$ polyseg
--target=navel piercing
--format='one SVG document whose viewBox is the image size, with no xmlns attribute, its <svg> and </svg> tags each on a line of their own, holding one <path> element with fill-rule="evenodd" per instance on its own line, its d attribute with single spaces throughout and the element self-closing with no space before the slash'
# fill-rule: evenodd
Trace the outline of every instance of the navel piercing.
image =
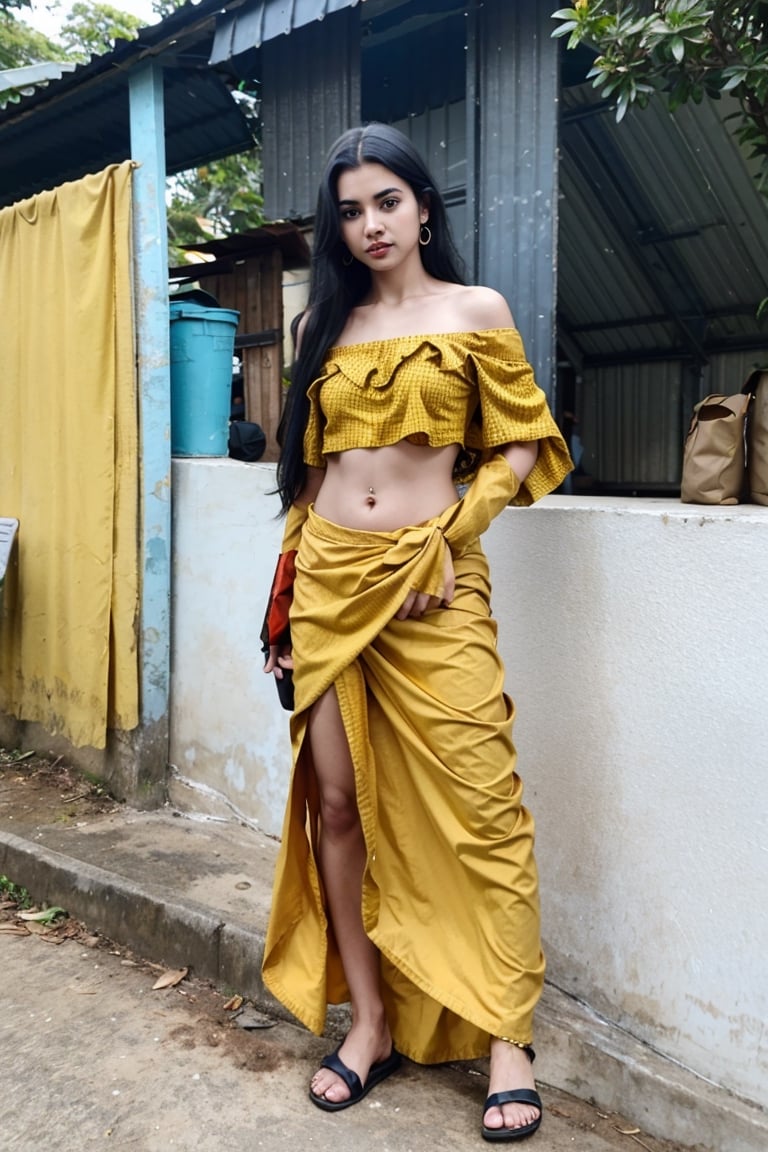
<svg viewBox="0 0 768 1152">
<path fill-rule="evenodd" d="M 369 496 L 368 494 L 367 501 L 368 505 L 372 507 L 376 504 L 376 495 L 374 487 L 369 487 L 368 490 Z"/>
</svg>

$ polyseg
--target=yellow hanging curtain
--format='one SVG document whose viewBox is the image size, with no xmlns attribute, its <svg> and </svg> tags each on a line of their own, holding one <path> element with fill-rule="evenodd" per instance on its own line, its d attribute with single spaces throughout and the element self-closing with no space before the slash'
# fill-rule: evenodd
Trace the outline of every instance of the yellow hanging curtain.
<svg viewBox="0 0 768 1152">
<path fill-rule="evenodd" d="M 0 711 L 66 736 L 75 746 L 105 747 L 107 728 L 130 730 L 138 724 L 138 427 L 131 282 L 131 164 L 130 160 L 0 210 L 0 514 L 20 520 L 18 573 L 9 572 L 0 632 Z"/>
</svg>

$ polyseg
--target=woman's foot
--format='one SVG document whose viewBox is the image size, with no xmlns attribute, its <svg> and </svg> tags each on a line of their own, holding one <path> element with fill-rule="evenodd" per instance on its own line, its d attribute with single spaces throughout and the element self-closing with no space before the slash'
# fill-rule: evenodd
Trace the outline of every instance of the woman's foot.
<svg viewBox="0 0 768 1152">
<path fill-rule="evenodd" d="M 348 1069 L 356 1073 L 361 1085 L 366 1085 L 372 1066 L 387 1060 L 393 1051 L 392 1036 L 385 1022 L 381 1027 L 370 1027 L 354 1024 L 336 1053 L 338 1057 Z M 351 1087 L 335 1072 L 331 1068 L 321 1067 L 315 1073 L 310 1083 L 310 1094 L 333 1104 L 339 1104 L 349 1099 L 351 1095 Z"/>
<path fill-rule="evenodd" d="M 491 1043 L 490 1064 L 489 1097 L 495 1094 L 521 1089 L 535 1091 L 535 1085 L 531 1059 L 526 1050 L 503 1040 L 493 1039 Z M 541 1110 L 530 1103 L 514 1102 L 488 1108 L 483 1117 L 483 1127 L 491 1131 L 523 1129 L 537 1122 L 541 1116 Z"/>
</svg>

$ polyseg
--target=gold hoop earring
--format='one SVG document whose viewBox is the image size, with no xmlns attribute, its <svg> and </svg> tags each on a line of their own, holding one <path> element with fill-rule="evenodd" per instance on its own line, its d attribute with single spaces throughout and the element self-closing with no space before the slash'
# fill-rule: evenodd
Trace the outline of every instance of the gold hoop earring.
<svg viewBox="0 0 768 1152">
<path fill-rule="evenodd" d="M 426 223 L 423 223 L 420 228 L 419 243 L 422 246 L 427 246 L 430 242 L 432 238 L 432 233 Z"/>
<path fill-rule="evenodd" d="M 354 261 L 354 258 L 351 253 L 348 253 L 342 257 L 342 265 L 345 267 L 350 267 Z"/>
</svg>

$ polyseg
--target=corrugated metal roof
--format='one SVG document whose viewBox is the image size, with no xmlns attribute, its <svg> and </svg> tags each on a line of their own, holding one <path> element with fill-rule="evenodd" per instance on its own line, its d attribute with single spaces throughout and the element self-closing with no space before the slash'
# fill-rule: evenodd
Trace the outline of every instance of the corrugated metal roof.
<svg viewBox="0 0 768 1152">
<path fill-rule="evenodd" d="M 180 245 L 183 249 L 212 255 L 218 259 L 237 259 L 244 258 L 273 247 L 278 247 L 282 254 L 284 268 L 307 267 L 311 260 L 311 252 L 304 233 L 293 223 L 286 221 L 277 221 L 228 236 L 194 244 Z"/>
<path fill-rule="evenodd" d="M 360 122 L 359 26 L 357 9 L 336 13 L 320 24 L 302 27 L 290 37 L 278 37 L 262 47 L 260 75 L 263 79 L 261 111 L 265 212 L 274 219 L 286 217 L 299 218 L 308 216 L 315 211 L 318 183 L 330 143 L 353 124 Z"/>
<path fill-rule="evenodd" d="M 49 83 L 0 111 L 0 207 L 130 156 L 128 82 L 130 70 L 147 58 L 164 65 L 167 171 L 171 173 L 253 146 L 253 130 L 230 94 L 232 70 L 227 66 L 234 52 L 246 50 L 246 72 L 253 62 L 253 46 L 362 3 L 366 0 L 262 0 L 239 7 L 223 0 L 191 0 L 160 22 L 140 30 L 135 40 L 117 42 L 113 50 L 74 68 L 68 76 L 61 73 Z M 344 85 L 348 60 L 343 59 L 344 75 L 339 75 L 337 88 Z M 220 45 L 212 59 L 211 46 Z M 241 56 L 238 75 L 244 75 Z"/>
<path fill-rule="evenodd" d="M 130 70 L 144 60 L 153 59 L 164 65 L 167 170 L 172 173 L 210 159 L 250 147 L 254 142 L 251 126 L 232 97 L 226 76 L 208 66 L 208 53 L 221 0 L 202 0 L 200 4 L 188 3 L 161 22 L 139 31 L 136 40 L 117 42 L 113 51 L 96 57 L 0 110 L 0 207 L 130 156 L 128 89 Z"/>
<path fill-rule="evenodd" d="M 702 360 L 726 346 L 768 346 L 768 334 L 756 319 L 757 305 L 768 292 L 768 207 L 725 119 L 735 108 L 730 99 L 687 105 L 670 117 L 660 99 L 642 111 L 632 111 L 620 125 L 592 88 L 584 85 L 564 90 L 561 140 L 559 314 L 562 330 L 588 360 L 631 360 L 644 357 L 679 355 Z"/>
<path fill-rule="evenodd" d="M 235 68 L 260 62 L 247 76 L 264 81 L 264 167 L 272 217 L 311 211 L 318 158 L 337 131 L 360 118 L 360 90 L 377 118 L 398 119 L 402 93 L 417 90 L 393 63 L 413 72 L 413 55 L 397 49 L 398 36 L 422 33 L 432 9 L 442 15 L 444 28 L 434 21 L 428 36 L 455 36 L 462 19 L 451 0 L 250 0 L 204 0 L 186 5 L 130 40 L 0 111 L 0 205 L 129 156 L 128 75 L 143 60 L 156 59 L 165 70 L 167 164 L 170 172 L 250 146 L 252 132 L 229 92 Z M 768 292 L 768 206 L 757 190 L 750 169 L 724 120 L 734 105 L 727 101 L 687 106 L 670 118 L 660 100 L 618 124 L 593 88 L 579 83 L 562 89 L 558 213 L 558 310 L 560 342 L 576 364 L 684 357 L 703 360 L 725 349 L 766 348 L 768 333 L 754 317 L 759 302 Z M 432 120 L 436 103 L 458 110 L 451 120 L 451 201 L 459 206 L 468 167 L 461 159 L 461 100 L 456 101 L 457 71 L 472 54 L 450 50 L 451 76 L 435 84 L 444 57 L 426 53 L 420 85 Z M 244 56 L 215 68 L 208 66 L 217 27 L 236 15 L 241 28 L 259 27 Z M 523 122 L 526 91 L 505 95 L 504 115 Z M 479 192 L 482 199 L 508 159 L 501 145 Z M 474 201 L 466 206 L 466 242 L 474 226 L 485 227 Z M 336 21 L 350 26 L 341 40 L 327 35 Z M 488 53 L 483 67 L 507 66 L 502 55 Z M 574 79 L 572 54 L 566 53 L 565 84 Z M 472 9 L 482 22 L 499 3 Z M 350 35 L 362 12 L 365 18 L 359 41 Z M 271 38 L 257 53 L 252 47 L 259 38 Z M 465 138 L 464 161 L 476 146 Z M 508 240 L 519 243 L 514 228 Z"/>
<path fill-rule="evenodd" d="M 64 74 L 74 71 L 76 64 L 68 62 L 46 61 L 0 71 L 0 93 L 15 89 L 22 90 L 39 85 L 45 85 L 52 80 L 59 80 Z"/>
<path fill-rule="evenodd" d="M 210 63 L 215 64 L 226 62 L 232 57 L 259 47 L 265 42 L 290 33 L 314 21 L 356 5 L 366 0 L 255 0 L 233 11 L 226 12 L 217 23 Z"/>
</svg>

